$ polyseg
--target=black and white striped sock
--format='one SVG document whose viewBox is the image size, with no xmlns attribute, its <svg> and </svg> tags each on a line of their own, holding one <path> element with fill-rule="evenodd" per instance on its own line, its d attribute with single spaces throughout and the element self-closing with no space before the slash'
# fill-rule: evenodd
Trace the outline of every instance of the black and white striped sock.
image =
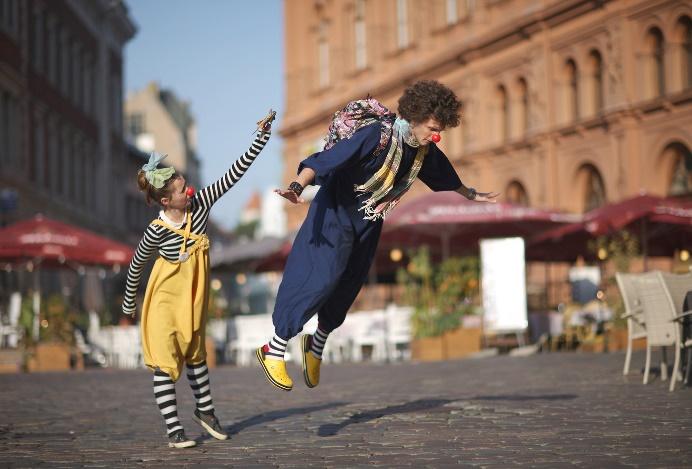
<svg viewBox="0 0 692 469">
<path fill-rule="evenodd" d="M 208 368 L 205 360 L 203 363 L 193 365 L 191 364 L 187 364 L 187 376 L 196 401 L 196 406 L 199 411 L 203 413 L 213 413 L 214 409 L 210 391 L 210 385 Z"/>
<path fill-rule="evenodd" d="M 169 375 L 157 369 L 154 373 L 153 381 L 154 393 L 157 405 L 164 419 L 167 429 L 168 437 L 179 431 L 183 431 L 183 428 L 178 418 L 177 409 L 177 404 L 175 390 L 175 384 L 172 380 Z"/>
<path fill-rule="evenodd" d="M 285 340 L 276 335 L 274 335 L 268 344 L 265 345 L 264 348 L 265 355 L 273 359 L 284 360 L 284 357 L 287 345 L 287 340 Z"/>
<path fill-rule="evenodd" d="M 321 360 L 324 346 L 328 337 L 329 333 L 320 328 L 319 324 L 312 338 L 310 346 L 310 351 L 314 357 Z"/>
</svg>

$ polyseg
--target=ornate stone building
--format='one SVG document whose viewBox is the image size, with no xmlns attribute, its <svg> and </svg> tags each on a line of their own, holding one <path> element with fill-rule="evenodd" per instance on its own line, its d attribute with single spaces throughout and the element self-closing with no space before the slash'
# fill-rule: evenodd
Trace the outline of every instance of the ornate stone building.
<svg viewBox="0 0 692 469">
<path fill-rule="evenodd" d="M 129 151 L 123 136 L 123 48 L 137 31 L 124 2 L 105 0 L 1 0 L 0 5 L 0 189 L 17 194 L 16 208 L 3 219 L 8 222 L 27 218 L 40 211 L 49 217 L 75 224 L 115 237 L 137 241 L 150 215 L 140 201 L 135 208 L 128 201 L 121 181 L 134 178 L 132 169 L 140 165 L 141 155 Z M 140 214 L 137 220 L 132 219 L 133 213 Z"/>
<path fill-rule="evenodd" d="M 281 130 L 284 139 L 285 185 L 292 180 L 299 160 L 318 149 L 333 112 L 352 99 L 371 94 L 395 111 L 397 99 L 407 85 L 419 79 L 436 79 L 450 86 L 463 102 L 463 125 L 443 133 L 442 147 L 466 183 L 480 189 L 501 191 L 503 199 L 537 207 L 579 212 L 644 191 L 658 195 L 686 193 L 692 191 L 692 32 L 692 2 L 679 0 L 285 0 L 286 105 Z M 289 207 L 289 226 L 295 228 L 303 219 L 306 207 Z M 408 200 L 426 189 L 418 182 Z"/>
</svg>

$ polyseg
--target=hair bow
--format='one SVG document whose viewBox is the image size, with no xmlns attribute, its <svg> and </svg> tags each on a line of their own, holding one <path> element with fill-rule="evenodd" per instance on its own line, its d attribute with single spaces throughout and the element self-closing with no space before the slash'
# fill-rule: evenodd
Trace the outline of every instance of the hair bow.
<svg viewBox="0 0 692 469">
<path fill-rule="evenodd" d="M 158 164 L 167 156 L 166 154 L 162 155 L 155 152 L 151 152 L 148 163 L 147 163 L 142 166 L 142 170 L 145 172 L 145 176 L 147 180 L 154 188 L 158 189 L 162 188 L 167 180 L 175 173 L 175 169 L 171 167 L 163 168 L 157 168 Z"/>
</svg>

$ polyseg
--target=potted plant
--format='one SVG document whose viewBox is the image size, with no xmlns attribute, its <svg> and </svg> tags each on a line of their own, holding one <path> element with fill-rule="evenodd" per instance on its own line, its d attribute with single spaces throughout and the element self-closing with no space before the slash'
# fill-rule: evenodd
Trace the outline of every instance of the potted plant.
<svg viewBox="0 0 692 469">
<path fill-rule="evenodd" d="M 428 247 L 422 247 L 412 254 L 406 269 L 400 269 L 397 275 L 397 281 L 404 286 L 405 300 L 414 307 L 412 319 L 412 328 L 414 339 L 412 343 L 412 355 L 414 359 L 427 360 L 438 360 L 461 357 L 480 350 L 480 328 L 461 328 L 463 316 L 478 314 L 479 308 L 473 304 L 478 297 L 479 262 L 476 257 L 449 258 L 437 265 L 432 264 Z"/>
</svg>

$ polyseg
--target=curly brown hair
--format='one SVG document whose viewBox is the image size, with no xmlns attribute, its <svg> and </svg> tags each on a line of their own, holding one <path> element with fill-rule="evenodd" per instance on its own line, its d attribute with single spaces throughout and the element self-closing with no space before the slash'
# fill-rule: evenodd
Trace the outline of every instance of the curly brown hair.
<svg viewBox="0 0 692 469">
<path fill-rule="evenodd" d="M 434 118 L 445 128 L 455 127 L 459 125 L 461 103 L 450 88 L 434 80 L 421 80 L 406 88 L 398 103 L 398 109 L 399 115 L 411 123 L 420 123 L 425 122 L 430 118 Z"/>
<path fill-rule="evenodd" d="M 138 170 L 137 181 L 139 189 L 145 194 L 147 205 L 151 205 L 152 201 L 162 206 L 161 199 L 165 197 L 170 198 L 172 190 L 171 183 L 175 180 L 182 176 L 175 172 L 169 179 L 167 179 L 162 187 L 158 189 L 155 188 L 149 183 L 143 170 Z"/>
</svg>

